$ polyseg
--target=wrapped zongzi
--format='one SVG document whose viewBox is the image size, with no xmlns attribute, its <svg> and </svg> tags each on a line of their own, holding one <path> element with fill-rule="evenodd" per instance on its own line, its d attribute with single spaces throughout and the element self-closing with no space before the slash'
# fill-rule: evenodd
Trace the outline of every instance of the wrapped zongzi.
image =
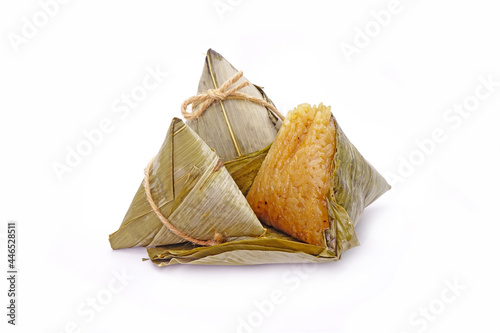
<svg viewBox="0 0 500 333">
<path fill-rule="evenodd" d="M 281 122 L 281 115 L 277 111 L 244 99 L 232 97 L 212 103 L 199 117 L 187 119 L 186 124 L 192 128 L 216 153 L 224 162 L 261 150 L 273 142 Z M 205 59 L 205 63 L 198 87 L 198 94 L 203 94 L 210 90 L 218 89 L 238 72 L 229 62 L 216 52 L 209 48 Z M 272 105 L 272 103 L 260 87 L 250 84 L 239 89 L 239 92 L 264 100 Z M 240 77 L 234 85 L 249 81 L 244 77 Z"/>
<path fill-rule="evenodd" d="M 145 183 L 141 184 L 119 229 L 108 237 L 113 249 L 141 246 L 155 246 L 182 243 L 188 240 L 169 229 L 168 225 L 162 222 L 161 216 L 165 217 L 178 230 L 192 238 L 202 240 L 210 240 L 217 233 L 224 237 L 245 236 L 259 236 L 265 231 L 248 204 L 246 200 L 216 154 L 188 127 L 179 119 L 174 119 L 168 131 L 167 136 L 158 154 L 146 170 L 148 181 L 153 202 L 148 201 Z M 160 215 L 154 210 L 154 206 L 158 206 Z"/>
</svg>

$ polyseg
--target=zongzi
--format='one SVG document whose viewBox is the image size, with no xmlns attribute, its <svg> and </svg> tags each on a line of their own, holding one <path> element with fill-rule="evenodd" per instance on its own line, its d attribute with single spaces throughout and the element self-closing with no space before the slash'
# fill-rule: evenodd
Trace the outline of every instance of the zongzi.
<svg viewBox="0 0 500 333">
<path fill-rule="evenodd" d="M 188 127 L 180 119 L 174 118 L 159 153 L 147 169 L 147 186 L 141 184 L 119 229 L 108 238 L 113 249 L 141 246 L 155 246 L 182 243 L 191 239 L 210 240 L 216 233 L 224 237 L 245 236 L 259 236 L 265 231 L 248 204 L 246 200 L 216 154 Z M 162 216 L 169 221 L 162 223 Z M 175 227 L 175 229 L 169 228 L 168 222 Z M 182 233 L 190 237 L 181 237 Z M 180 233 L 172 232 L 177 229 Z M 151 198 L 147 198 L 150 191 Z"/>
<path fill-rule="evenodd" d="M 329 189 L 329 183 L 333 170 L 333 159 L 335 151 L 335 129 L 331 114 L 330 108 L 320 104 L 317 108 L 306 104 L 302 104 L 289 113 L 282 126 L 247 196 L 248 201 L 258 217 L 268 224 L 298 239 L 311 244 L 322 246 L 326 246 L 324 232 L 329 226 L 329 222 L 325 197 Z"/>
<path fill-rule="evenodd" d="M 334 158 L 337 148 L 337 127 L 329 107 L 322 105 L 312 107 L 308 104 L 302 104 L 288 114 L 247 196 L 248 201 L 258 217 L 264 222 L 300 240 L 314 245 L 325 246 L 332 237 L 330 225 L 334 216 L 329 217 L 327 203 L 328 197 L 333 198 L 336 190 L 335 184 L 331 180 L 335 170 L 345 170 L 336 165 Z"/>
<path fill-rule="evenodd" d="M 186 124 L 194 130 L 216 153 L 224 162 L 261 150 L 273 142 L 281 123 L 280 114 L 263 106 L 244 99 L 226 99 L 212 104 L 198 117 L 186 120 Z M 215 51 L 209 49 L 206 56 L 205 63 L 198 87 L 198 95 L 219 88 L 238 72 L 228 61 Z M 239 90 L 243 93 L 264 100 L 272 105 L 271 101 L 260 87 L 250 84 Z M 236 84 L 248 81 L 245 77 L 241 77 Z"/>
<path fill-rule="evenodd" d="M 303 104 L 291 111 L 285 119 L 258 86 L 252 85 L 218 53 L 208 50 L 204 70 L 199 84 L 198 95 L 187 98 L 181 106 L 181 112 L 187 121 L 185 125 L 179 118 L 173 120 L 161 149 L 145 170 L 145 176 L 120 227 L 109 239 L 113 249 L 140 246 L 148 247 L 149 258 L 158 266 L 177 264 L 243 265 L 296 262 L 322 262 L 338 260 L 345 251 L 359 244 L 354 228 L 365 208 L 390 188 L 386 181 L 362 156 L 341 130 L 329 107 Z M 267 224 L 265 229 L 258 219 Z"/>
</svg>

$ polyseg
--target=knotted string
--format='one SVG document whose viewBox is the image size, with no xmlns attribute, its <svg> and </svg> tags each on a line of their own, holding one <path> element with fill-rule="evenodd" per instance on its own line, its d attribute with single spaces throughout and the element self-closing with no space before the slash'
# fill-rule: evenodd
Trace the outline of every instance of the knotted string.
<svg viewBox="0 0 500 333">
<path fill-rule="evenodd" d="M 239 91 L 241 89 L 249 85 L 249 81 L 245 81 L 233 87 L 232 86 L 243 76 L 243 72 L 239 71 L 224 83 L 220 88 L 214 89 L 210 89 L 203 93 L 189 98 L 182 103 L 181 108 L 181 112 L 185 119 L 195 119 L 202 115 L 213 102 L 231 99 L 240 99 L 249 101 L 267 108 L 273 111 L 276 115 L 282 119 L 284 119 L 283 115 L 277 110 L 275 106 L 262 99 Z M 192 112 L 188 112 L 187 107 L 191 104 L 196 105 Z"/>
</svg>

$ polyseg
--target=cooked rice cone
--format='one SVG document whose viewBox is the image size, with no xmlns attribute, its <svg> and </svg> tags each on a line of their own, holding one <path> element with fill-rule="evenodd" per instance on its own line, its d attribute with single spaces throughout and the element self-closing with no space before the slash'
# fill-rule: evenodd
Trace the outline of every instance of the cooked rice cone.
<svg viewBox="0 0 500 333">
<path fill-rule="evenodd" d="M 326 197 L 329 190 L 330 182 L 334 168 L 333 161 L 336 148 L 336 131 L 330 108 L 321 104 L 317 107 L 306 104 L 302 104 L 289 113 L 282 126 L 247 196 L 250 205 L 258 217 L 264 222 L 300 240 L 313 245 L 326 246 L 325 230 L 330 226 L 327 208 Z"/>
</svg>

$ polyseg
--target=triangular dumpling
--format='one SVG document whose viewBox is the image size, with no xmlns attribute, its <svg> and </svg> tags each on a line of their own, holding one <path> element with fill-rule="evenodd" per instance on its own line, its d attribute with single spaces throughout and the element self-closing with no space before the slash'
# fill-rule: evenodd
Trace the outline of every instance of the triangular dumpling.
<svg viewBox="0 0 500 333">
<path fill-rule="evenodd" d="M 187 120 L 186 124 L 192 128 L 217 154 L 225 162 L 261 150 L 273 142 L 281 123 L 280 117 L 266 107 L 241 99 L 229 99 L 221 101 L 217 101 L 210 105 L 202 115 L 195 119 Z M 224 83 L 238 72 L 229 62 L 216 52 L 210 49 L 207 52 L 205 63 L 198 87 L 198 95 L 210 89 L 220 88 Z M 272 104 L 260 87 L 250 84 L 238 91 L 252 96 L 260 98 Z M 242 76 L 235 85 L 248 80 Z"/>
<path fill-rule="evenodd" d="M 259 236 L 265 231 L 253 212 L 245 198 L 223 165 L 219 158 L 200 138 L 197 134 L 179 119 L 174 118 L 160 151 L 151 165 L 150 174 L 151 193 L 162 214 L 179 230 L 196 239 L 205 240 L 211 239 L 216 232 L 226 237 L 243 236 Z M 120 227 L 108 238 L 113 249 L 141 246 L 155 246 L 182 243 L 184 239 L 174 234 L 163 225 L 147 200 L 142 182 Z"/>
<path fill-rule="evenodd" d="M 390 188 L 385 180 L 361 155 L 345 136 L 331 113 L 330 108 L 323 105 L 313 106 L 302 104 L 288 114 L 248 193 L 247 198 L 254 211 L 262 221 L 300 240 L 310 244 L 332 248 L 341 247 L 342 251 L 358 244 L 354 231 L 354 227 L 365 207 Z"/>
</svg>

